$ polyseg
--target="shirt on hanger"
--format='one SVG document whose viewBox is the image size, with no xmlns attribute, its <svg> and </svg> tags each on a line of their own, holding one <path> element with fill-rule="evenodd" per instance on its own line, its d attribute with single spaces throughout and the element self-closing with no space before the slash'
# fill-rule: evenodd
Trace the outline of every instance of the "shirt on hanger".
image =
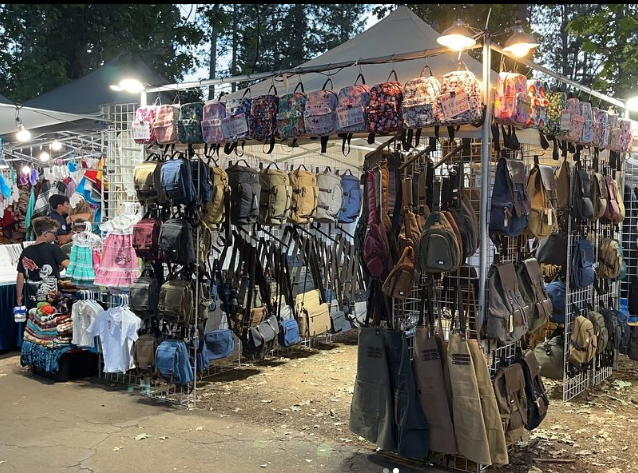
<svg viewBox="0 0 638 473">
<path fill-rule="evenodd" d="M 138 337 L 138 331 L 141 325 L 141 319 L 130 311 L 122 307 L 115 307 L 101 313 L 93 323 L 88 327 L 87 332 L 89 336 L 99 336 L 101 342 L 105 373 L 123 373 L 130 369 L 135 368 L 133 357 L 133 345 Z"/>
<path fill-rule="evenodd" d="M 72 308 L 71 314 L 71 318 L 73 322 L 73 336 L 72 343 L 79 346 L 88 347 L 95 347 L 94 339 L 95 338 L 88 333 L 88 329 L 103 310 L 98 304 L 93 301 L 86 301 L 82 300 L 75 303 Z"/>
</svg>

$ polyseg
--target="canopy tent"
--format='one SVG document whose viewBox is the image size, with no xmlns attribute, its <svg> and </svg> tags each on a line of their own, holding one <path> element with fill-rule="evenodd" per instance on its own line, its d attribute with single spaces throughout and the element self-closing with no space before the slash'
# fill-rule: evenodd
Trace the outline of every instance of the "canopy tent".
<svg viewBox="0 0 638 473">
<path fill-rule="evenodd" d="M 0 104 L 10 104 L 12 103 L 11 100 L 3 95 L 0 94 Z"/>
</svg>

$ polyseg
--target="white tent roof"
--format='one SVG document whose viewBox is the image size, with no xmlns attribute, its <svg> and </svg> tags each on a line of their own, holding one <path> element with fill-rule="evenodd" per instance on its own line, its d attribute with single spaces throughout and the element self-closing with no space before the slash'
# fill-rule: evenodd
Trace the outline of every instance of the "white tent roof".
<svg viewBox="0 0 638 473">
<path fill-rule="evenodd" d="M 407 7 L 401 6 L 367 30 L 329 51 L 298 66 L 303 67 L 322 65 L 366 58 L 389 56 L 394 54 L 409 53 L 440 48 L 436 40 L 440 34 Z M 456 70 L 459 65 L 457 53 L 451 52 L 428 58 L 385 64 L 363 65 L 361 69 L 368 85 L 373 85 L 387 80 L 393 68 L 397 73 L 399 82 L 404 83 L 411 79 L 419 76 L 424 66 L 429 65 L 434 75 L 440 79 L 445 73 Z M 331 77 L 336 90 L 354 83 L 359 73 L 359 67 L 349 67 L 337 72 Z M 302 81 L 307 92 L 321 89 L 328 75 L 317 73 L 309 73 L 302 76 Z M 482 64 L 464 52 L 460 58 L 480 81 L 482 78 Z M 252 97 L 267 93 L 272 81 L 266 80 L 250 87 Z M 296 78 L 290 78 L 290 91 L 298 84 Z M 281 84 L 277 84 L 279 94 L 286 93 Z M 493 82 L 497 76 L 493 73 Z"/>
</svg>

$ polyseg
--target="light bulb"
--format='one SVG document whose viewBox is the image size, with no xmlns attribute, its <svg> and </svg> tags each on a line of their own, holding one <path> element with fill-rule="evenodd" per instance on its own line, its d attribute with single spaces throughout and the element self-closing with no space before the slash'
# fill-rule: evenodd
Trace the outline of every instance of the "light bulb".
<svg viewBox="0 0 638 473">
<path fill-rule="evenodd" d="M 23 124 L 18 125 L 18 133 L 16 134 L 16 138 L 21 142 L 25 142 L 29 140 L 31 137 L 31 133 L 25 128 Z"/>
<path fill-rule="evenodd" d="M 110 89 L 118 92 L 123 91 L 131 93 L 141 93 L 145 88 L 143 83 L 136 79 L 128 78 L 121 81 L 116 85 L 110 85 Z"/>
<path fill-rule="evenodd" d="M 47 162 L 50 158 L 50 154 L 46 151 L 42 151 L 39 156 L 39 159 L 43 162 Z"/>
<path fill-rule="evenodd" d="M 30 166 L 26 165 L 25 164 L 22 168 L 22 174 L 29 175 L 31 173 L 31 169 Z"/>
<path fill-rule="evenodd" d="M 511 46 L 508 50 L 511 54 L 518 58 L 521 58 L 526 56 L 532 48 L 531 48 L 526 44 L 520 44 L 522 45 L 517 45 Z"/>
<path fill-rule="evenodd" d="M 62 148 L 62 143 L 59 141 L 56 140 L 52 142 L 50 146 L 51 150 L 56 151 L 60 151 Z"/>
<path fill-rule="evenodd" d="M 628 99 L 627 98 L 626 105 L 627 109 L 631 111 L 638 111 L 638 96 L 635 96 Z"/>
</svg>

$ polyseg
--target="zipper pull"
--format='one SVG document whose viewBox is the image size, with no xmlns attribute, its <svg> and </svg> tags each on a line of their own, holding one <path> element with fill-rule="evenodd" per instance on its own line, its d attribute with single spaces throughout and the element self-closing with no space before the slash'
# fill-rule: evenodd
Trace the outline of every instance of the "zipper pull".
<svg viewBox="0 0 638 473">
<path fill-rule="evenodd" d="M 509 333 L 513 333 L 514 331 L 514 318 L 513 314 L 510 314 L 509 319 Z"/>
<path fill-rule="evenodd" d="M 507 208 L 504 208 L 504 227 L 507 228 L 509 223 Z"/>
</svg>

